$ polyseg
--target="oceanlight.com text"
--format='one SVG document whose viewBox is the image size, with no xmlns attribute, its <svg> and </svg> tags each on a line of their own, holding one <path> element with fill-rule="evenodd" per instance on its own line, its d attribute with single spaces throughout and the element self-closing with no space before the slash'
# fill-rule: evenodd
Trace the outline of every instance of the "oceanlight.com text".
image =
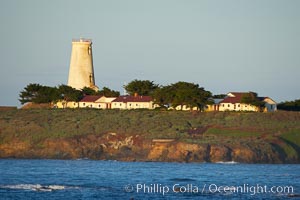
<svg viewBox="0 0 300 200">
<path fill-rule="evenodd" d="M 292 194 L 295 192 L 293 186 L 270 186 L 259 184 L 254 185 L 244 184 L 236 186 L 229 186 L 214 184 L 215 183 L 198 185 L 194 184 L 178 184 L 176 183 L 172 185 L 161 184 L 157 183 L 149 184 L 138 183 L 133 185 L 129 184 L 124 187 L 125 192 L 131 192 L 149 194 L 158 194 L 165 195 L 169 193 L 198 193 L 202 194 L 209 193 L 214 194 L 218 193 L 231 194 L 237 193 L 242 194 L 246 194 L 255 195 L 267 193 L 278 194 Z"/>
</svg>

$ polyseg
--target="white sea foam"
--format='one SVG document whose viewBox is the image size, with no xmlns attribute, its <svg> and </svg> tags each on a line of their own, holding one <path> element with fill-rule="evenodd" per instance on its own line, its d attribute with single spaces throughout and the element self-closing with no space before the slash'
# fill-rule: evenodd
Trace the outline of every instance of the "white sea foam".
<svg viewBox="0 0 300 200">
<path fill-rule="evenodd" d="M 224 161 L 226 162 L 222 161 L 216 162 L 218 164 L 238 164 L 238 162 L 232 161 Z"/>
<path fill-rule="evenodd" d="M 61 190 L 65 189 L 65 186 L 57 185 L 49 185 L 48 187 L 54 190 Z"/>
<path fill-rule="evenodd" d="M 15 185 L 0 185 L 0 188 L 14 189 L 25 190 L 42 191 L 46 191 L 61 190 L 66 189 L 66 187 L 62 185 L 48 185 L 32 184 L 17 184 Z"/>
<path fill-rule="evenodd" d="M 18 184 L 16 185 L 1 185 L 0 188 L 16 189 L 32 190 L 34 188 L 41 187 L 41 185 L 39 184 Z"/>
<path fill-rule="evenodd" d="M 82 160 L 89 160 L 89 158 L 87 157 L 83 157 L 85 158 L 80 158 L 74 159 L 79 161 Z"/>
</svg>

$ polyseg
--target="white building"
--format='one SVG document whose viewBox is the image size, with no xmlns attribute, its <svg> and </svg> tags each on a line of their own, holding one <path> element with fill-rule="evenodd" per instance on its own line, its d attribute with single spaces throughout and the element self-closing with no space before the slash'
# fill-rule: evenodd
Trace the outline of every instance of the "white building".
<svg viewBox="0 0 300 200">
<path fill-rule="evenodd" d="M 112 109 L 154 109 L 153 101 L 151 97 L 149 96 L 141 96 L 137 95 L 133 96 L 126 95 L 124 96 L 120 96 L 113 100 L 111 106 Z"/>
<path fill-rule="evenodd" d="M 97 86 L 95 84 L 94 69 L 93 65 L 92 48 L 92 41 L 89 39 L 85 39 L 81 38 L 79 39 L 74 39 L 72 42 L 72 50 L 70 62 L 69 74 L 68 81 L 68 85 L 79 90 L 85 88 L 83 87 L 88 87 L 93 89 L 97 91 L 99 90 Z"/>
<path fill-rule="evenodd" d="M 106 109 L 110 109 L 111 107 L 111 102 L 117 97 L 107 97 L 99 95 L 86 95 L 83 99 L 79 101 L 79 108 L 89 108 Z"/>
<path fill-rule="evenodd" d="M 248 94 L 250 93 L 240 92 L 231 92 L 227 94 L 227 96 L 221 101 L 220 101 L 218 107 L 217 105 L 218 111 L 253 111 L 258 112 L 259 110 L 260 109 L 256 106 L 248 104 L 242 103 L 242 100 L 243 96 Z M 277 110 L 276 102 L 270 98 L 268 97 L 258 97 L 258 99 L 266 103 L 265 104 L 264 112 L 272 112 Z"/>
</svg>

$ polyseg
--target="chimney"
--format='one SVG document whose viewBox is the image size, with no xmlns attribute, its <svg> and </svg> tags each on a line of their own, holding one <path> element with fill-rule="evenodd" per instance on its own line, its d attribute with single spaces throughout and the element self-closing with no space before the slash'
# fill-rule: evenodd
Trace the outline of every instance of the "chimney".
<svg viewBox="0 0 300 200">
<path fill-rule="evenodd" d="M 134 97 L 138 97 L 138 93 L 134 93 Z"/>
</svg>

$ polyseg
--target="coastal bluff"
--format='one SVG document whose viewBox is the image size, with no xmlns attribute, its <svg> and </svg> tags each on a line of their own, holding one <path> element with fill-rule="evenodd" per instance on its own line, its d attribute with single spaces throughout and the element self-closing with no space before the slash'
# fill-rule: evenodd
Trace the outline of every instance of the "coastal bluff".
<svg viewBox="0 0 300 200">
<path fill-rule="evenodd" d="M 133 111 L 110 110 L 78 109 L 30 109 L 28 110 L 3 110 L 0 114 L 0 158 L 21 158 L 70 159 L 85 158 L 99 160 L 142 161 L 183 162 L 227 162 L 231 161 L 245 163 L 300 163 L 300 112 L 286 112 L 264 113 L 241 112 L 207 113 L 198 112 L 131 110 Z"/>
</svg>

